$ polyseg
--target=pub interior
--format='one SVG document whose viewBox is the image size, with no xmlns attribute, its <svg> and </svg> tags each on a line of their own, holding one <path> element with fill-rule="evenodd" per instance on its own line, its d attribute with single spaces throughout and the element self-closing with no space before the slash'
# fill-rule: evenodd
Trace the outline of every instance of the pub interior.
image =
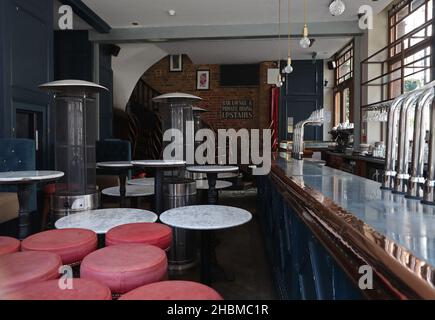
<svg viewBox="0 0 435 320">
<path fill-rule="evenodd" d="M 312 300 L 435 299 L 435 88 L 433 24 L 433 0 L 92 0 L 1 0 L 0 13 L 0 300 L 116 300 L 188 300 Z"/>
</svg>

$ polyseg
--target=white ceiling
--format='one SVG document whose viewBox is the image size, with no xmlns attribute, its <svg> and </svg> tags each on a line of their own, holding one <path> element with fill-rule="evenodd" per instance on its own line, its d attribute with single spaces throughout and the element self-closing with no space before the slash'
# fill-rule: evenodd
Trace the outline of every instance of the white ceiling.
<svg viewBox="0 0 435 320">
<path fill-rule="evenodd" d="M 133 28 L 132 23 L 137 22 L 141 28 L 156 27 L 239 25 L 265 24 L 278 23 L 278 0 L 112 0 L 82 0 L 114 28 Z M 278 56 L 277 40 L 269 39 L 235 39 L 233 40 L 195 40 L 155 43 L 155 45 L 164 50 L 169 54 L 188 54 L 195 64 L 221 64 L 254 63 L 265 61 L 276 60 Z M 308 0 L 308 21 L 313 22 L 325 22 L 357 20 L 358 9 L 361 5 L 370 4 L 376 14 L 385 8 L 392 0 L 343 0 L 347 7 L 345 13 L 339 17 L 335 17 L 330 14 L 328 8 L 331 0 Z M 292 55 L 293 59 L 311 59 L 312 52 L 317 52 L 319 60 L 329 58 L 346 44 L 351 38 L 323 38 L 317 37 L 314 46 L 308 49 L 300 48 L 296 39 L 292 40 L 293 51 Z M 292 15 L 291 22 L 303 22 L 303 0 L 291 0 Z M 287 23 L 287 0 L 282 0 L 282 22 Z M 282 40 L 280 44 L 283 59 L 287 56 L 287 40 Z M 167 13 L 171 9 L 175 10 L 176 14 L 173 18 Z M 286 32 L 282 30 L 284 38 Z"/>
<path fill-rule="evenodd" d="M 256 63 L 264 61 L 278 60 L 278 40 L 264 39 L 250 40 L 246 39 L 244 40 L 192 41 L 157 43 L 156 45 L 170 54 L 187 54 L 195 64 L 233 64 Z M 317 59 L 328 59 L 341 48 L 345 46 L 352 38 L 317 38 L 312 47 L 308 49 L 302 49 L 299 45 L 299 40 L 292 39 L 292 57 L 296 60 L 303 60 L 312 59 L 312 53 L 317 52 Z M 286 58 L 288 49 L 287 40 L 281 40 L 279 45 L 281 58 Z"/>
<path fill-rule="evenodd" d="M 121 0 L 82 0 L 114 28 L 131 27 L 133 22 L 137 22 L 141 26 L 171 26 L 214 25 L 253 24 L 272 23 L 277 22 L 278 10 L 278 0 Z M 332 0 L 308 0 L 308 20 L 320 22 L 346 20 L 356 20 L 359 7 L 364 4 L 370 4 L 373 8 L 375 13 L 381 12 L 392 0 L 343 0 L 347 7 L 346 12 L 340 17 L 332 17 L 327 9 Z M 292 14 L 292 22 L 303 22 L 303 0 L 291 0 Z M 287 21 L 287 0 L 282 0 L 283 8 L 283 19 Z M 176 10 L 176 15 L 172 17 L 167 12 L 171 9 Z"/>
</svg>

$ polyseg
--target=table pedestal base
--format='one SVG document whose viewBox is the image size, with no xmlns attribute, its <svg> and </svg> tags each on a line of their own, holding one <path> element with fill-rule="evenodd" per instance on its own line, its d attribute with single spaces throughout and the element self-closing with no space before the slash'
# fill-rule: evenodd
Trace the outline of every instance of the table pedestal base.
<svg viewBox="0 0 435 320">
<path fill-rule="evenodd" d="M 161 214 L 163 210 L 162 200 L 163 192 L 163 172 L 160 168 L 156 168 L 155 171 L 155 183 L 154 187 L 155 193 L 154 191 L 155 203 L 154 207 L 155 206 L 154 210 L 157 215 Z"/>
<path fill-rule="evenodd" d="M 225 270 L 218 264 L 214 242 L 215 238 L 215 235 L 213 231 L 201 231 L 201 265 L 200 269 L 201 279 L 201 283 L 206 285 L 210 285 L 213 280 L 218 281 L 235 281 L 235 276 L 233 272 L 229 272 Z"/>
<path fill-rule="evenodd" d="M 208 195 L 208 203 L 211 205 L 216 205 L 217 203 L 217 192 L 216 185 L 217 177 L 217 173 L 207 173 L 207 177 L 209 186 Z"/>
<path fill-rule="evenodd" d="M 30 198 L 32 190 L 32 185 L 26 184 L 19 184 L 18 187 L 17 196 L 18 194 L 19 208 L 19 240 L 23 240 L 29 235 L 30 231 L 30 217 L 31 211 L 30 213 L 29 206 Z"/>
<path fill-rule="evenodd" d="M 126 206 L 126 187 L 127 175 L 125 174 L 121 174 L 119 175 L 120 193 L 120 208 L 125 208 Z"/>
</svg>

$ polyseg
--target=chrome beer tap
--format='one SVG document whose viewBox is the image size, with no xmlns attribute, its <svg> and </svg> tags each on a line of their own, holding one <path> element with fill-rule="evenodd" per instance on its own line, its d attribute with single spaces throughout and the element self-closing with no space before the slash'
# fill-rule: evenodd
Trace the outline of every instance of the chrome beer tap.
<svg viewBox="0 0 435 320">
<path fill-rule="evenodd" d="M 397 152 L 398 126 L 400 118 L 400 112 L 403 106 L 405 99 L 407 95 L 402 95 L 396 98 L 391 107 L 388 114 L 388 128 L 386 146 L 386 160 L 385 173 L 383 177 L 382 189 L 392 190 L 394 187 L 395 178 L 397 173 L 396 170 Z"/>
<path fill-rule="evenodd" d="M 395 179 L 395 184 L 393 190 L 394 193 L 403 194 L 407 194 L 408 181 L 410 177 L 409 172 L 409 154 L 410 142 L 414 128 L 414 123 L 411 125 L 409 120 L 414 112 L 415 114 L 415 107 L 419 97 L 422 92 L 421 90 L 417 90 L 408 94 L 404 102 L 400 112 L 398 144 L 397 173 Z"/>
<path fill-rule="evenodd" d="M 425 155 L 426 137 L 426 133 L 430 128 L 430 124 L 427 120 L 429 116 L 431 107 L 434 97 L 434 88 L 432 87 L 423 92 L 418 101 L 415 113 L 415 121 L 414 132 L 413 147 L 411 167 L 411 176 L 408 183 L 408 189 L 406 198 L 419 199 L 423 197 L 423 192 L 425 180 L 424 175 Z"/>
<path fill-rule="evenodd" d="M 424 188 L 424 194 L 422 202 L 426 204 L 435 205 L 435 104 L 433 100 L 430 107 L 430 116 L 429 121 L 430 125 L 429 148 L 428 172 L 428 176 L 425 183 Z"/>
</svg>

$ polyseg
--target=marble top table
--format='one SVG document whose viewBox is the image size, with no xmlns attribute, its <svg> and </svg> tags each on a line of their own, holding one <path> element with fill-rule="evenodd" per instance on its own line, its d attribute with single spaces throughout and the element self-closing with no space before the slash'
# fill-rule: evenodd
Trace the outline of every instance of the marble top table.
<svg viewBox="0 0 435 320">
<path fill-rule="evenodd" d="M 247 211 L 239 208 L 223 206 L 209 205 L 202 206 L 193 206 L 181 207 L 169 210 L 161 214 L 160 219 L 163 223 L 173 227 L 191 230 L 201 230 L 201 282 L 205 284 L 209 285 L 211 281 L 210 266 L 210 259 L 212 251 L 210 244 L 210 231 L 215 230 L 226 229 L 240 226 L 247 223 L 252 219 L 252 215 Z"/>
<path fill-rule="evenodd" d="M 125 206 L 126 190 L 126 183 L 127 177 L 129 173 L 129 170 L 133 169 L 133 164 L 129 161 L 111 161 L 107 162 L 101 162 L 97 163 L 97 168 L 109 170 L 113 172 L 118 175 L 119 179 L 120 191 L 120 206 L 123 207 Z"/>
<path fill-rule="evenodd" d="M 134 167 L 131 161 L 110 161 L 106 162 L 101 162 L 97 163 L 97 167 L 107 169 L 123 169 L 127 168 L 130 169 Z"/>
<path fill-rule="evenodd" d="M 129 185 L 146 186 L 154 186 L 155 180 L 154 178 L 141 178 L 139 179 L 132 179 L 127 181 L 128 186 Z"/>
<path fill-rule="evenodd" d="M 239 171 L 239 167 L 235 166 L 229 166 L 207 165 L 202 166 L 195 166 L 187 167 L 187 171 L 197 173 L 203 173 L 207 174 L 208 183 L 209 187 L 208 192 L 208 204 L 213 205 L 217 203 L 217 196 L 216 183 L 218 174 L 225 173 L 231 173 Z"/>
<path fill-rule="evenodd" d="M 19 203 L 19 240 L 23 239 L 27 237 L 29 233 L 30 219 L 30 214 L 29 203 L 32 190 L 32 185 L 41 182 L 47 182 L 56 180 L 64 176 L 64 173 L 59 171 L 17 171 L 13 172 L 0 172 L 0 184 L 5 185 L 17 185 L 17 192 Z"/>
<path fill-rule="evenodd" d="M 153 168 L 155 169 L 155 179 L 154 188 L 155 202 L 154 209 L 158 215 L 162 212 L 163 204 L 163 174 L 164 170 L 176 169 L 184 167 L 186 163 L 185 161 L 177 160 L 142 160 L 138 161 L 132 161 L 133 166 Z"/>
<path fill-rule="evenodd" d="M 227 181 L 217 180 L 216 183 L 215 187 L 217 190 L 222 189 L 228 188 L 232 186 L 233 185 L 231 182 Z M 199 190 L 207 190 L 209 189 L 209 185 L 207 180 L 196 180 L 196 188 Z"/>
<path fill-rule="evenodd" d="M 59 219 L 55 224 L 56 229 L 77 228 L 89 229 L 100 235 L 105 234 L 111 229 L 117 226 L 133 223 L 143 223 L 145 222 L 152 223 L 156 222 L 158 218 L 156 214 L 150 211 L 137 209 L 125 208 L 115 208 L 113 209 L 104 209 L 88 211 L 75 214 Z"/>
<path fill-rule="evenodd" d="M 138 197 L 142 197 L 154 195 L 154 186 L 152 185 L 141 186 L 139 185 L 130 185 L 126 186 L 126 191 L 124 197 L 129 198 Z M 103 190 L 102 193 L 103 194 L 107 196 L 115 197 L 119 197 L 121 196 L 121 192 L 120 187 L 111 187 Z"/>
</svg>

